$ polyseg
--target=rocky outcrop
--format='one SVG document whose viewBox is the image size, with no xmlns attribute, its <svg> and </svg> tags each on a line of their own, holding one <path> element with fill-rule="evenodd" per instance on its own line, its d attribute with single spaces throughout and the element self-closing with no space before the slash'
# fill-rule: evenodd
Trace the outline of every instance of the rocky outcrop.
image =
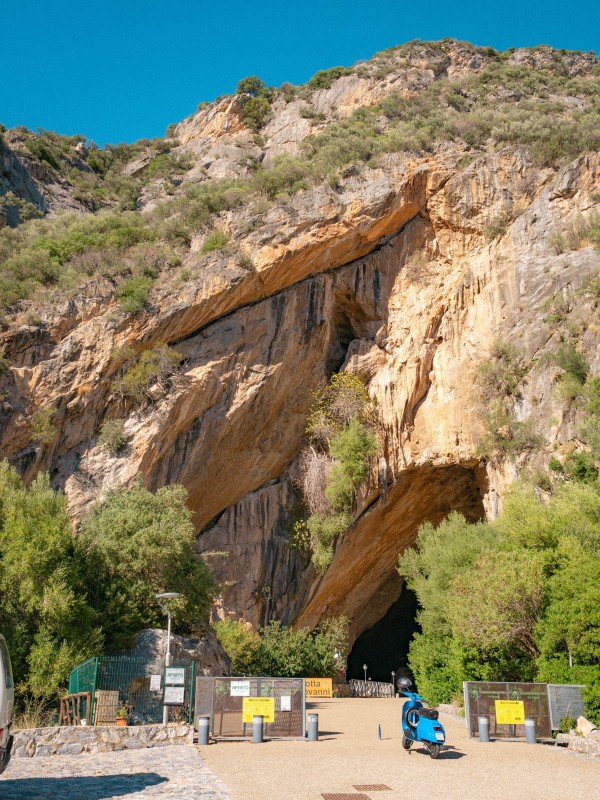
<svg viewBox="0 0 600 800">
<path fill-rule="evenodd" d="M 544 440 L 541 453 L 561 452 L 575 436 L 574 418 L 555 395 L 556 365 L 541 355 L 557 347 L 559 335 L 546 314 L 558 296 L 571 309 L 588 302 L 575 292 L 600 266 L 598 253 L 584 240 L 573 251 L 557 252 L 551 237 L 597 210 L 600 185 L 600 153 L 585 154 L 559 172 L 536 166 L 522 147 L 493 150 L 467 163 L 464 147 L 447 142 L 428 154 L 381 156 L 378 167 L 351 170 L 334 186 L 312 187 L 265 209 L 224 212 L 217 222 L 232 233 L 234 249 L 202 257 L 199 235 L 184 260 L 190 279 L 179 285 L 166 281 L 152 296 L 152 310 L 128 317 L 117 310 L 115 288 L 108 279 L 93 280 L 78 299 L 37 310 L 40 322 L 9 327 L 0 342 L 11 365 L 3 377 L 2 451 L 29 478 L 43 468 L 65 489 L 76 518 L 112 485 L 129 483 L 139 473 L 152 490 L 176 480 L 187 487 L 198 531 L 196 550 L 208 560 L 221 586 L 218 614 L 237 614 L 258 625 L 273 619 L 314 625 L 330 614 L 347 614 L 354 639 L 378 620 L 399 595 L 402 584 L 395 571 L 398 553 L 413 543 L 420 523 L 437 522 L 456 509 L 472 520 L 497 514 L 507 487 L 523 467 L 526 457 L 489 462 L 478 454 L 483 431 L 481 402 L 473 390 L 474 374 L 498 337 L 517 343 L 530 367 L 516 409 L 519 420 L 530 419 Z M 354 524 L 339 542 L 330 570 L 321 578 L 291 545 L 290 533 L 299 513 L 295 471 L 313 391 L 339 368 L 361 374 L 376 405 L 383 471 L 372 476 L 357 502 Z M 380 78 L 372 65 L 286 104 L 281 98 L 260 146 L 241 122 L 236 98 L 219 101 L 178 126 L 176 136 L 199 157 L 187 178 L 243 173 L 243 159 L 258 148 L 262 158 L 293 151 L 320 122 L 299 112 L 308 101 L 328 119 L 400 86 L 407 92 L 439 75 L 479 70 L 491 55 L 455 45 L 435 64 L 423 66 L 421 50 L 391 56 Z M 135 407 L 123 403 L 111 387 L 122 362 L 115 356 L 126 344 L 137 352 L 167 342 L 181 355 L 181 369 L 168 387 L 150 386 L 151 402 Z M 116 455 L 97 445 L 98 427 L 106 415 L 125 417 L 126 448 Z M 30 416 L 36 408 L 53 406 L 58 436 L 50 446 L 31 442 Z M 597 329 L 590 325 L 580 339 L 595 373 L 600 371 Z M 590 69 L 583 55 L 571 63 L 568 70 Z M 521 64 L 518 50 L 509 57 Z"/>
</svg>

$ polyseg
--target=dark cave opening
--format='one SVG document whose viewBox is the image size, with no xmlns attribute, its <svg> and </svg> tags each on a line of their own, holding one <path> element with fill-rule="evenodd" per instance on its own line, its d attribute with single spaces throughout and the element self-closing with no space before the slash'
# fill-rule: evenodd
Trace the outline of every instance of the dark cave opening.
<svg viewBox="0 0 600 800">
<path fill-rule="evenodd" d="M 400 675 L 410 675 L 408 664 L 408 649 L 414 633 L 419 630 L 416 618 L 418 603 L 415 593 L 404 585 L 399 598 L 393 602 L 381 619 L 357 638 L 348 657 L 347 679 L 364 679 L 365 675 L 362 665 L 367 664 L 367 677 L 374 681 L 391 682 L 393 670 L 396 674 L 396 679 Z"/>
</svg>

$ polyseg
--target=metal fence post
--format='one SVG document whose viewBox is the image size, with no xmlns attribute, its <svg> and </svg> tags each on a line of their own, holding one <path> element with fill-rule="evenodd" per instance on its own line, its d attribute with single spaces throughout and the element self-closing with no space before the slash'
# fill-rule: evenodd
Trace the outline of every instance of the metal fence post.
<svg viewBox="0 0 600 800">
<path fill-rule="evenodd" d="M 200 716 L 198 720 L 198 745 L 209 745 L 209 736 L 210 716 Z"/>
<path fill-rule="evenodd" d="M 191 664 L 190 691 L 189 689 L 189 706 L 188 723 L 193 725 L 194 715 L 195 684 L 195 661 L 193 660 Z"/>
<path fill-rule="evenodd" d="M 537 743 L 536 730 L 536 720 L 531 718 L 525 718 L 525 735 L 527 743 Z"/>
<path fill-rule="evenodd" d="M 489 727 L 489 720 L 487 716 L 479 716 L 478 718 L 479 738 L 481 742 L 490 742 Z"/>
<path fill-rule="evenodd" d="M 90 725 L 94 725 L 94 710 L 95 698 L 97 686 L 99 659 L 98 657 L 95 658 L 94 671 L 93 684 L 91 698 Z"/>
<path fill-rule="evenodd" d="M 263 715 L 255 715 L 253 718 L 253 734 L 252 739 L 253 743 L 263 743 Z"/>
</svg>

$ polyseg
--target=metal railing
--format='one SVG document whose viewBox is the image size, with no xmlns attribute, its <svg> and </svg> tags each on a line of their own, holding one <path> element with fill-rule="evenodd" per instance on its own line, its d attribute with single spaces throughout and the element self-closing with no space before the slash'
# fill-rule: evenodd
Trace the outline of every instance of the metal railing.
<svg viewBox="0 0 600 800">
<path fill-rule="evenodd" d="M 110 723 L 116 707 L 126 705 L 130 710 L 129 724 L 158 723 L 162 722 L 165 662 L 163 658 L 149 660 L 124 656 L 102 656 L 89 659 L 76 667 L 71 673 L 69 681 L 69 695 L 74 696 L 86 693 L 91 695 L 90 705 L 93 710 L 91 714 L 86 710 L 86 715 L 92 724 Z M 171 667 L 183 667 L 185 671 L 185 692 L 183 705 L 170 707 L 171 721 L 192 722 L 194 698 L 194 660 L 180 655 L 172 662 Z"/>
<path fill-rule="evenodd" d="M 353 697 L 395 697 L 395 692 L 394 685 L 390 682 L 379 682 L 368 680 L 363 680 L 351 679 L 349 682 L 351 689 L 351 693 Z"/>
</svg>

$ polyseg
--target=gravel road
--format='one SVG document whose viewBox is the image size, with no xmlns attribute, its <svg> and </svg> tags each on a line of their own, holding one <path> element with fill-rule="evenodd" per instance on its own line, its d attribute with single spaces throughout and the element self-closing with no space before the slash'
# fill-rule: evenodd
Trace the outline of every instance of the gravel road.
<svg viewBox="0 0 600 800">
<path fill-rule="evenodd" d="M 332 699 L 313 704 L 309 710 L 319 714 L 320 742 L 271 741 L 260 744 L 233 742 L 212 744 L 200 749 L 209 766 L 227 786 L 232 800 L 322 800 L 322 793 L 356 794 L 358 785 L 387 785 L 390 791 L 362 791 L 372 800 L 393 800 L 420 795 L 435 800 L 562 800 L 568 797 L 597 797 L 600 783 L 600 761 L 578 756 L 553 746 L 497 741 L 486 744 L 466 737 L 465 720 L 444 716 L 448 747 L 434 761 L 422 750 L 407 753 L 401 749 L 400 699 Z M 378 725 L 381 726 L 382 739 L 378 741 Z"/>
</svg>

